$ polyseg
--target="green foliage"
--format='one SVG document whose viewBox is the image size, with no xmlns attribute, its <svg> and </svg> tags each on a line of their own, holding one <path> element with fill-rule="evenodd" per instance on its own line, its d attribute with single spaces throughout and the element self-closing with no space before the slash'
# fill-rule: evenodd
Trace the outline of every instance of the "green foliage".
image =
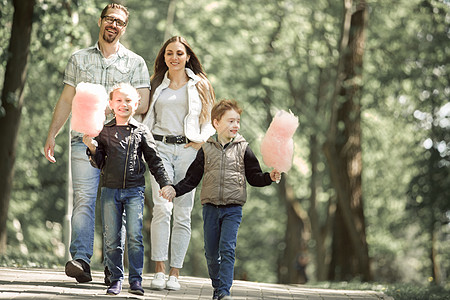
<svg viewBox="0 0 450 300">
<path fill-rule="evenodd" d="M 416 211 L 411 213 L 403 213 L 407 208 L 411 208 L 411 191 L 429 192 L 429 199 L 436 204 L 442 199 L 448 199 L 446 187 L 450 178 L 444 174 L 433 184 L 429 180 L 421 187 L 417 186 L 418 178 L 448 173 L 448 165 L 432 169 L 424 166 L 437 165 L 424 152 L 424 140 L 434 139 L 435 131 L 448 132 L 448 124 L 431 130 L 433 124 L 446 124 L 442 120 L 432 116 L 434 112 L 441 110 L 448 101 L 449 80 L 446 76 L 448 61 L 439 53 L 449 51 L 447 35 L 437 29 L 448 28 L 449 22 L 444 20 L 444 16 L 448 14 L 448 5 L 441 1 L 402 1 L 398 9 L 384 10 L 387 4 L 382 1 L 374 1 L 371 5 L 366 55 L 364 60 L 365 78 L 363 101 L 366 108 L 363 114 L 363 144 L 364 165 L 363 184 L 366 202 L 365 211 L 368 222 L 368 237 L 376 274 L 392 282 L 399 280 L 422 282 L 430 275 L 429 249 L 431 244 L 428 233 L 431 214 L 419 216 Z M 439 144 L 444 153 L 449 149 L 449 138 L 442 134 L 435 144 L 436 148 Z M 435 215 L 441 220 L 447 208 L 434 206 Z M 442 268 L 448 270 L 444 251 L 439 251 L 442 256 L 439 260 Z M 438 237 L 439 248 L 449 243 L 444 234 Z M 443 155 L 441 162 L 449 159 Z"/>
<path fill-rule="evenodd" d="M 450 300 L 450 289 L 437 286 L 426 286 L 412 285 L 400 284 L 398 285 L 389 285 L 385 291 L 384 291 L 387 295 L 391 296 L 396 300 Z"/>
<path fill-rule="evenodd" d="M 446 300 L 450 299 L 450 291 L 448 288 L 433 286 L 425 284 L 396 284 L 364 283 L 356 281 L 352 281 L 348 282 L 319 282 L 312 285 L 310 284 L 306 285 L 307 287 L 346 290 L 370 290 L 380 292 L 392 297 L 396 300 Z"/>
<path fill-rule="evenodd" d="M 60 257 L 58 257 L 49 252 L 43 251 L 42 252 L 38 251 L 28 254 L 24 254 L 20 252 L 14 251 L 9 251 L 4 255 L 0 255 L 0 267 L 6 267 L 29 268 L 58 268 L 66 262 Z"/>
<path fill-rule="evenodd" d="M 278 199 L 276 190 L 265 188 L 251 188 L 249 198 L 243 209 L 243 219 L 239 231 L 236 252 L 235 278 L 238 279 L 254 281 L 277 282 L 277 276 L 278 260 L 281 256 L 284 249 L 284 235 L 285 227 L 279 225 L 285 223 L 286 217 L 284 208 Z M 270 210 L 271 216 L 267 217 Z M 267 255 L 269 251 L 271 255 Z"/>
<path fill-rule="evenodd" d="M 11 1 L 4 0 L 0 0 L 0 28 L 4 29 L 0 31 L 0 45 L 3 45 L 0 48 L 0 86 L 3 90 L 4 78 L 4 72 L 9 55 L 8 51 L 9 45 L 9 41 L 11 33 L 12 19 L 13 8 L 12 3 L 8 3 Z M 5 112 L 0 102 L 0 116 Z"/>
<path fill-rule="evenodd" d="M 24 93 L 25 97 L 18 137 L 17 158 L 15 165 L 15 178 L 11 198 L 8 224 L 12 224 L 16 221 L 22 224 L 21 228 L 28 251 L 32 252 L 45 250 L 58 256 L 62 256 L 59 245 L 62 238 L 62 230 L 54 230 L 54 226 L 48 224 L 62 224 L 65 208 L 67 173 L 67 147 L 69 139 L 67 125 L 62 131 L 56 141 L 55 156 L 58 162 L 52 165 L 43 157 L 43 149 L 54 106 L 62 89 L 62 80 L 63 72 L 69 56 L 77 47 L 86 46 L 84 36 L 84 28 L 74 22 L 63 2 L 54 0 L 38 1 L 35 7 L 27 82 Z M 18 243 L 17 236 L 18 231 L 12 226 L 8 226 L 8 244 L 14 245 Z M 10 14 L 1 20 L 12 20 L 12 10 L 2 10 L 2 13 L 9 11 Z M 89 1 L 83 1 L 78 8 L 81 13 L 84 6 L 89 6 Z M 7 25 L 1 32 L 7 31 Z"/>
<path fill-rule="evenodd" d="M 366 219 L 369 248 L 376 280 L 382 282 L 426 282 L 429 276 L 429 239 L 423 227 L 429 220 L 446 221 L 445 214 L 448 210 L 449 158 L 448 113 L 444 114 L 450 91 L 448 72 L 450 49 L 448 41 L 449 7 L 445 1 L 402 0 L 397 1 L 369 1 L 369 17 L 364 57 L 362 105 L 364 211 Z M 297 200 L 310 197 L 309 137 L 315 136 L 321 146 L 328 124 L 330 95 L 333 91 L 343 7 L 342 1 L 238 1 L 180 0 L 176 2 L 175 18 L 170 35 L 185 36 L 200 59 L 215 89 L 218 99 L 235 98 L 244 108 L 241 131 L 260 160 L 263 170 L 268 170 L 262 162 L 259 147 L 272 116 L 279 109 L 290 109 L 299 117 L 300 126 L 294 137 L 295 149 L 294 166 L 287 176 Z M 62 90 L 62 77 L 69 56 L 73 51 L 94 44 L 98 34 L 97 18 L 107 1 L 71 1 L 43 0 L 36 3 L 29 68 L 15 164 L 15 175 L 8 222 L 8 243 L 11 251 L 0 260 L 0 264 L 12 266 L 51 265 L 60 263 L 61 225 L 64 221 L 67 177 L 68 143 L 69 139 L 67 123 L 57 138 L 55 151 L 56 163 L 51 165 L 44 157 L 42 151 L 54 106 Z M 277 282 L 277 263 L 284 250 L 284 235 L 286 228 L 286 209 L 278 197 L 278 187 L 274 184 L 264 188 L 249 188 L 237 245 L 236 279 Z M 130 23 L 121 41 L 126 46 L 144 57 L 152 74 L 154 57 L 164 41 L 169 1 L 148 1 L 126 0 L 131 15 Z M 201 204 L 196 202 L 192 216 L 192 237 L 183 271 L 184 275 L 207 276 L 203 247 Z M 0 0 L 0 79 L 3 84 L 13 9 L 11 1 Z M 320 221 L 324 223 L 329 199 L 334 198 L 323 153 L 319 153 L 319 191 L 317 207 Z M 388 286 L 385 290 L 397 299 L 417 299 L 428 292 L 440 295 L 443 290 L 408 286 Z M 437 226 L 439 257 L 444 273 L 450 274 L 448 226 Z M 95 243 L 94 266 L 99 268 L 101 263 L 101 235 L 97 229 Z M 310 264 L 307 270 L 309 277 L 314 279 L 314 267 Z M 310 253 L 315 254 L 315 241 L 310 241 Z M 307 211 L 309 202 L 302 200 L 302 205 Z M 376 285 L 368 284 L 366 289 L 377 289 Z"/>
<path fill-rule="evenodd" d="M 450 105 L 448 101 L 450 95 L 448 73 L 448 57 L 444 53 L 449 54 L 450 50 L 447 46 L 437 51 L 432 51 L 441 45 L 448 44 L 449 38 L 445 32 L 450 28 L 450 22 L 445 18 L 448 18 L 448 5 L 439 1 L 422 1 L 415 9 L 418 26 L 415 30 L 415 38 L 410 41 L 418 47 L 418 53 L 409 59 L 415 63 L 408 70 L 411 77 L 415 79 L 415 88 L 412 93 L 420 100 L 411 105 L 414 107 L 413 120 L 418 131 L 423 132 L 415 142 L 419 145 L 423 144 L 421 151 L 416 158 L 415 165 L 417 169 L 409 185 L 407 205 L 408 217 L 415 217 L 423 230 L 422 234 L 428 237 L 429 247 L 436 247 L 434 236 L 440 228 L 450 221 L 447 214 L 450 209 L 450 192 L 447 188 L 450 184 L 450 121 Z M 450 266 L 447 262 L 442 264 L 443 269 L 450 270 Z M 428 275 L 434 276 L 431 271 L 432 267 L 428 265 Z M 432 252 L 429 248 L 428 253 Z"/>
</svg>

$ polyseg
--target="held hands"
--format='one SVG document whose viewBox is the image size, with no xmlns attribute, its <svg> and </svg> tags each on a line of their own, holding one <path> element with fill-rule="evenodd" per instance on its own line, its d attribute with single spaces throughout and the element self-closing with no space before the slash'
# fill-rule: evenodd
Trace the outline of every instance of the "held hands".
<svg viewBox="0 0 450 300">
<path fill-rule="evenodd" d="M 273 169 L 270 173 L 270 177 L 272 181 L 276 181 L 278 184 L 281 179 L 281 172 L 277 171 L 279 170 Z"/>
<path fill-rule="evenodd" d="M 83 137 L 83 143 L 88 147 L 92 154 L 95 154 L 97 145 L 98 145 L 96 141 L 91 137 L 89 135 L 85 134 Z"/>
<path fill-rule="evenodd" d="M 159 195 L 166 199 L 170 202 L 172 202 L 173 198 L 176 196 L 176 192 L 172 185 L 168 185 L 166 186 L 165 186 L 159 191 Z"/>
</svg>

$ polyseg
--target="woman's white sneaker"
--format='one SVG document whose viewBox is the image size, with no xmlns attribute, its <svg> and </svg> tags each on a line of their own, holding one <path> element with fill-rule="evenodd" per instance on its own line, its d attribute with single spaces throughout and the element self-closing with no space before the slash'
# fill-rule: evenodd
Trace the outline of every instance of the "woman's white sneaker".
<svg viewBox="0 0 450 300">
<path fill-rule="evenodd" d="M 153 289 L 157 290 L 161 290 L 166 288 L 166 285 L 165 274 L 161 272 L 159 272 L 154 275 L 154 279 L 151 281 L 151 285 L 150 288 Z"/>
<path fill-rule="evenodd" d="M 169 290 L 173 290 L 175 291 L 180 290 L 181 287 L 176 276 L 169 276 L 169 278 L 167 282 L 166 283 L 166 289 Z"/>
</svg>

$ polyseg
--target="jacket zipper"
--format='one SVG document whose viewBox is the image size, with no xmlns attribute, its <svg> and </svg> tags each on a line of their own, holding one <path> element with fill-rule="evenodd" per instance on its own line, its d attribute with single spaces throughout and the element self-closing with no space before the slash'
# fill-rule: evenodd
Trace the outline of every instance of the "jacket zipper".
<svg viewBox="0 0 450 300">
<path fill-rule="evenodd" d="M 140 169 L 141 169 L 140 165 L 140 161 L 138 157 L 137 161 L 138 167 L 138 173 L 136 174 L 140 174 Z"/>
<path fill-rule="evenodd" d="M 222 151 L 221 159 L 220 176 L 220 183 L 219 188 L 220 202 L 223 202 L 224 200 L 223 192 L 224 188 L 224 180 L 225 170 L 224 163 L 225 165 L 224 159 L 225 153 L 225 149 L 220 145 L 222 148 L 221 153 Z"/>
<path fill-rule="evenodd" d="M 123 183 L 123 188 L 127 187 L 126 186 L 126 176 L 127 168 L 128 164 L 129 154 L 131 139 L 131 135 L 132 131 L 131 128 L 129 128 L 130 132 L 129 136 L 129 140 L 127 150 L 126 161 L 124 170 Z"/>
</svg>

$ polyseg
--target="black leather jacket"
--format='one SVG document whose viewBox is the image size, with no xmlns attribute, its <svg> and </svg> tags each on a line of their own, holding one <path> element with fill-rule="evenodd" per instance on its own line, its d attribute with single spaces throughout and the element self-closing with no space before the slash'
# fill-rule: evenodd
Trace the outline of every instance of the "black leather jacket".
<svg viewBox="0 0 450 300">
<path fill-rule="evenodd" d="M 147 126 L 144 125 L 131 118 L 129 125 L 116 125 L 116 119 L 112 120 L 104 126 L 98 137 L 94 138 L 98 143 L 96 152 L 93 156 L 87 147 L 87 153 L 90 159 L 91 164 L 95 167 L 101 169 L 101 186 L 111 188 L 126 188 L 140 186 L 145 186 L 145 181 L 144 174 L 146 169 L 143 158 L 144 157 L 153 176 L 161 187 L 168 185 L 172 183 L 168 176 L 158 152 L 153 138 Z"/>
</svg>

